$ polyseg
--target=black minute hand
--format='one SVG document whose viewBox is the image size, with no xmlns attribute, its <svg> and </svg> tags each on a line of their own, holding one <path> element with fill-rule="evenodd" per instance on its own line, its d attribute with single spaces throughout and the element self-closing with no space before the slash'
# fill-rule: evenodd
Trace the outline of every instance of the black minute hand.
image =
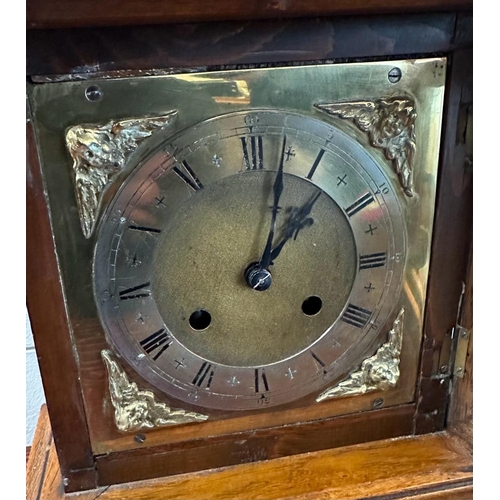
<svg viewBox="0 0 500 500">
<path fill-rule="evenodd" d="M 311 218 L 308 218 L 313 206 L 320 196 L 322 191 L 319 191 L 310 201 L 301 208 L 291 213 L 290 218 L 286 227 L 284 236 L 277 246 L 273 249 L 272 249 L 270 258 L 271 264 L 277 258 L 287 241 L 294 235 L 294 241 L 302 228 L 312 225 L 313 221 Z"/>
<path fill-rule="evenodd" d="M 272 208 L 272 217 L 270 230 L 267 241 L 260 263 L 261 269 L 268 269 L 271 263 L 271 254 L 272 244 L 276 227 L 276 221 L 280 198 L 283 190 L 283 168 L 285 151 L 286 141 L 286 136 L 284 136 L 283 140 L 279 166 L 276 178 L 273 186 L 274 196 L 274 202 Z"/>
</svg>

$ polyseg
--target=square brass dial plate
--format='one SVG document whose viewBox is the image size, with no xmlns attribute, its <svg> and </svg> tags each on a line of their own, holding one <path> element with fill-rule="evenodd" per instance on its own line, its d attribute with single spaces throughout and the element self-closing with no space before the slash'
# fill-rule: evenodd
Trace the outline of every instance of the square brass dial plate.
<svg viewBox="0 0 500 500">
<path fill-rule="evenodd" d="M 400 216 L 401 251 L 357 251 L 356 272 L 390 261 L 401 280 L 385 303 L 384 323 L 374 323 L 378 333 L 363 343 L 358 364 L 351 362 L 349 371 L 327 377 L 311 392 L 305 391 L 297 401 L 283 397 L 275 406 L 234 408 L 208 402 L 208 397 L 189 402 L 188 393 L 172 391 L 174 405 L 209 415 L 208 420 L 177 428 L 174 434 L 167 428 L 152 430 L 148 436 L 148 443 L 162 444 L 186 438 L 215 435 L 220 419 L 231 419 L 231 431 L 246 430 L 369 410 L 376 406 L 393 406 L 413 401 L 420 352 L 433 219 L 446 65 L 445 58 L 241 70 L 47 84 L 30 86 L 29 92 L 51 220 L 71 332 L 80 373 L 92 447 L 96 454 L 137 447 L 131 435 L 121 433 L 115 427 L 101 351 L 117 343 L 106 339 L 94 277 L 94 255 L 103 220 L 111 220 L 111 208 L 128 182 L 159 154 L 182 157 L 170 138 L 180 137 L 178 144 L 185 152 L 192 132 L 219 120 L 222 115 L 241 124 L 228 126 L 228 130 L 240 129 L 250 136 L 260 129 L 257 119 L 269 120 L 262 145 L 266 161 L 273 165 L 266 185 L 270 188 L 280 161 L 279 137 L 286 135 L 289 156 L 284 172 L 308 179 L 317 175 L 334 188 L 342 177 L 332 173 L 331 180 L 315 162 L 319 137 L 328 144 L 328 130 L 335 130 L 339 137 L 358 146 L 348 156 L 367 155 L 377 166 L 389 186 L 373 186 L 373 196 L 382 207 L 387 201 L 381 191 L 389 187 Z M 120 172 L 106 180 L 85 233 L 81 202 L 75 192 L 75 161 L 67 147 L 68 130 L 80 125 L 101 126 L 114 122 L 116 128 L 131 120 L 165 118 L 159 132 L 152 134 L 130 151 Z M 396 386 L 354 397 L 316 401 L 321 392 L 335 386 L 385 342 L 399 311 L 404 310 L 404 327 Z M 158 389 L 157 376 L 150 377 L 131 363 L 135 351 L 118 345 L 122 365 L 131 380 L 143 388 L 152 390 L 160 401 L 170 398 Z M 200 152 L 215 173 L 197 178 L 184 169 L 179 182 L 206 182 L 223 170 L 230 147 L 219 153 L 208 144 Z M 259 396 L 272 382 L 269 368 L 265 377 L 254 364 L 274 362 L 271 356 L 243 362 Z M 259 147 L 248 142 L 246 153 L 239 135 L 233 140 L 240 145 L 238 169 L 258 171 Z M 341 205 L 349 219 L 363 209 L 372 195 L 362 193 Z M 363 308 L 347 300 L 342 315 L 350 312 L 354 322 L 364 321 Z M 302 135 L 291 136 L 292 123 L 301 118 Z M 375 224 L 352 230 L 372 236 Z M 126 298 L 144 281 L 121 289 Z M 223 128 L 210 132 L 218 140 L 227 139 Z M 292 169 L 302 161 L 309 166 L 304 173 Z M 289 366 L 289 380 L 303 366 Z M 145 225 L 132 221 L 133 230 L 144 232 Z M 371 293 L 371 281 L 358 285 Z M 308 239 L 304 228 L 297 242 Z M 316 366 L 323 363 L 315 350 Z M 197 381 L 197 367 L 190 378 Z M 210 378 L 208 370 L 204 379 L 205 386 Z M 230 370 L 223 377 L 231 381 Z"/>
</svg>

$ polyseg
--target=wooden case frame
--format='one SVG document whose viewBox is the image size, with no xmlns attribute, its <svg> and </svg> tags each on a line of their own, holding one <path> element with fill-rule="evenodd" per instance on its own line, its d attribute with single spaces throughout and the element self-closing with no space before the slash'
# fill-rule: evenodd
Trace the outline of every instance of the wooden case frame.
<svg viewBox="0 0 500 500">
<path fill-rule="evenodd" d="M 471 170 L 466 160 L 466 132 L 468 111 L 471 104 L 471 16 L 467 12 L 397 16 L 326 19 L 309 19 L 202 24 L 186 26 L 69 30 L 28 31 L 28 74 L 34 82 L 52 81 L 59 74 L 69 75 L 64 78 L 86 78 L 79 71 L 88 68 L 88 60 L 100 61 L 91 74 L 106 77 L 160 71 L 173 67 L 180 68 L 236 64 L 279 63 L 290 61 L 338 60 L 446 55 L 449 62 L 434 231 L 419 382 L 414 403 L 281 427 L 241 432 L 231 429 L 230 423 L 221 422 L 218 435 L 195 440 L 181 437 L 172 444 L 157 446 L 145 443 L 134 450 L 95 455 L 91 447 L 83 403 L 77 364 L 67 321 L 33 128 L 27 120 L 27 301 L 59 460 L 67 491 L 75 491 L 103 485 L 267 459 L 385 438 L 441 431 L 445 428 L 451 380 L 450 355 L 452 348 L 449 335 L 456 322 L 462 295 L 463 282 L 467 281 L 467 264 L 471 242 L 472 200 Z M 146 37 L 153 41 L 139 58 L 134 52 L 133 43 Z M 230 51 L 222 52 L 218 40 L 225 37 Z M 181 29 L 188 32 L 179 43 L 177 35 Z M 110 68 L 110 60 L 114 70 L 101 75 L 100 69 Z M 172 52 L 158 49 L 173 46 Z M 460 222 L 451 226 L 450 219 Z M 312 27 L 317 35 L 310 37 Z"/>
</svg>

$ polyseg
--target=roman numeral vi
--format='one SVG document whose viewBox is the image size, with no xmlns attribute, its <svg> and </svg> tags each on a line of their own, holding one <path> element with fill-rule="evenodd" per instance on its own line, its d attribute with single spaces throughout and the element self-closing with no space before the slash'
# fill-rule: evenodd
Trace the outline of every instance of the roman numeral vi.
<svg viewBox="0 0 500 500">
<path fill-rule="evenodd" d="M 269 387 L 265 371 L 265 369 L 261 368 L 263 369 L 255 369 L 255 391 L 256 393 L 261 392 L 262 388 L 265 391 L 269 391 Z M 261 385 L 261 381 L 262 379 L 262 383 Z"/>
</svg>

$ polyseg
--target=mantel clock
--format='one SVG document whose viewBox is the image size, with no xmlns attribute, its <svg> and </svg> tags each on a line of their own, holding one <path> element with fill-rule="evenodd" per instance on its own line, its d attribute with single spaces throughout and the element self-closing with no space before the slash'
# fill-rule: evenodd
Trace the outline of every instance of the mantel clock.
<svg viewBox="0 0 500 500">
<path fill-rule="evenodd" d="M 414 411 L 419 381 L 436 192 L 447 61 L 446 56 L 407 59 L 286 65 L 63 81 L 29 85 L 29 109 L 37 145 L 44 204 L 47 211 L 72 359 L 79 380 L 78 395 L 87 431 L 92 466 L 84 467 L 94 479 L 74 479 L 68 489 L 82 489 L 89 483 L 106 484 L 226 465 L 342 445 L 342 425 L 356 430 L 356 420 L 368 412 L 388 425 L 361 440 L 412 433 L 407 415 Z M 297 443 L 285 431 L 296 428 Z M 268 448 L 268 438 L 282 444 Z"/>
</svg>

